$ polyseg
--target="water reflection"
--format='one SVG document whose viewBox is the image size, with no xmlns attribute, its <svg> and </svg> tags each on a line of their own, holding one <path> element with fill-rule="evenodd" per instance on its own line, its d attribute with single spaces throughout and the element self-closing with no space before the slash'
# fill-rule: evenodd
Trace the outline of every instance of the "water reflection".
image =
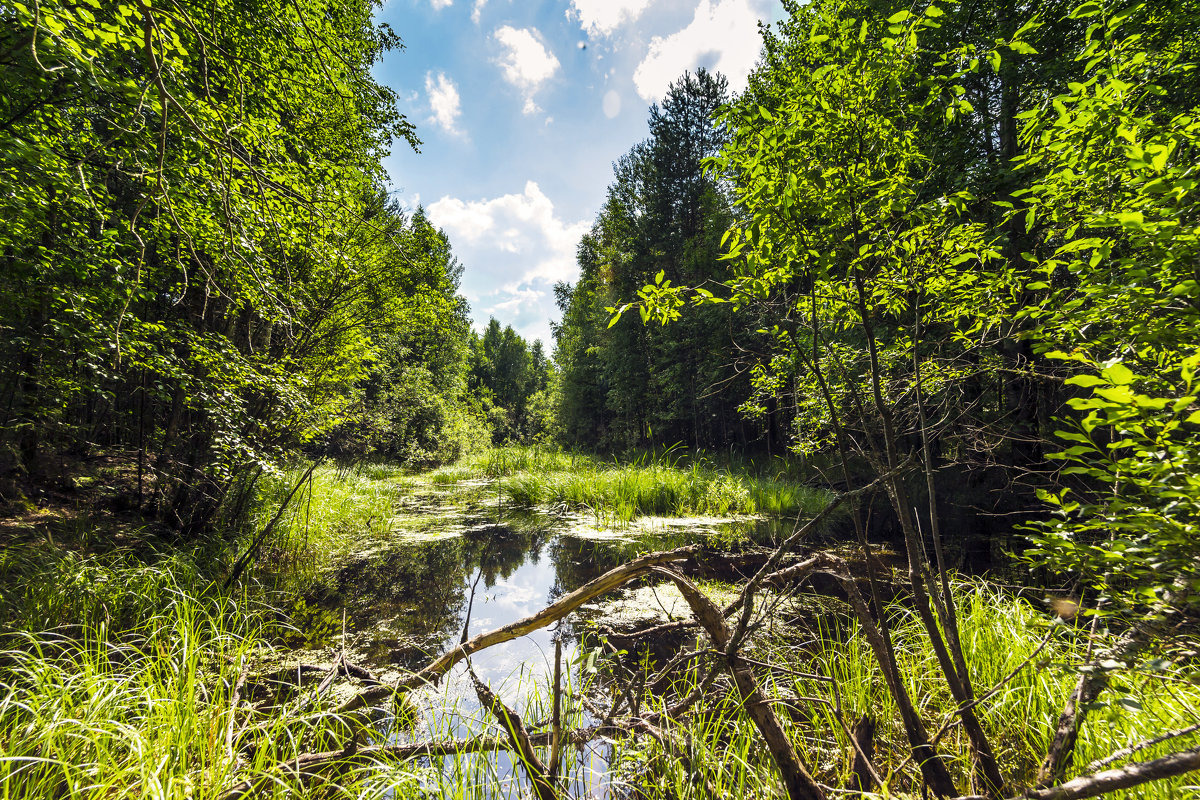
<svg viewBox="0 0 1200 800">
<path fill-rule="evenodd" d="M 421 514 L 397 521 L 395 539 L 352 557 L 334 576 L 334 588 L 325 601 L 332 607 L 346 609 L 360 657 L 376 670 L 391 668 L 418 669 L 459 641 L 465 628 L 469 637 L 520 620 L 617 565 L 645 552 L 676 547 L 704 539 L 722 547 L 746 539 L 767 545 L 790 533 L 791 524 L 760 520 L 661 520 L 613 533 L 584 517 L 507 509 L 499 516 L 496 508 L 469 501 L 455 510 L 450 493 L 420 500 Z M 548 720 L 555 636 L 561 637 L 564 664 L 574 663 L 579 652 L 581 624 L 568 617 L 556 628 L 546 628 L 478 653 L 470 662 L 477 675 L 535 728 Z M 425 710 L 418 728 L 395 735 L 400 738 L 460 737 L 496 731 L 492 720 L 484 719 L 462 664 L 438 683 L 411 696 Z M 573 797 L 609 795 L 606 753 L 600 748 L 573 754 L 577 765 L 570 780 Z M 490 756 L 497 779 L 515 790 L 524 779 L 514 771 L 506 753 Z M 496 797 L 495 787 L 485 795 Z"/>
</svg>

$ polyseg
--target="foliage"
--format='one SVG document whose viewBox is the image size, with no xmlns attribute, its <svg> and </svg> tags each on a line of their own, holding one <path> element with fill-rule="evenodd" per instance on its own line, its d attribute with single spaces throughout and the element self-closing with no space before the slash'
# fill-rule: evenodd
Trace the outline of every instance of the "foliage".
<svg viewBox="0 0 1200 800">
<path fill-rule="evenodd" d="M 1035 258 L 1037 279 L 1028 286 L 1042 297 L 1026 314 L 1038 324 L 1036 346 L 1080 371 L 1065 382 L 1079 393 L 1067 401 L 1074 413 L 1062 419 L 1056 435 L 1065 448 L 1053 456 L 1065 463 L 1064 476 L 1080 476 L 1044 494 L 1058 515 L 1042 529 L 1036 556 L 1045 564 L 1080 575 L 1121 607 L 1186 603 L 1199 587 L 1196 426 L 1200 424 L 1195 373 L 1200 359 L 1200 286 L 1194 267 L 1200 248 L 1196 155 L 1200 148 L 1200 120 L 1194 106 L 1181 111 L 1169 88 L 1193 74 L 1195 52 L 1180 45 L 1149 49 L 1147 43 L 1168 41 L 1173 25 L 1147 5 L 1117 10 L 1098 4 L 1084 4 L 1072 15 L 1090 24 L 1076 57 L 1082 75 L 1042 109 L 1025 114 L 1027 151 L 1019 167 L 1038 176 L 1014 212 L 1051 231 L 1044 255 Z"/>
<path fill-rule="evenodd" d="M 764 435 L 761 428 L 737 423 L 735 409 L 747 393 L 746 371 L 730 348 L 756 346 L 755 321 L 726 307 L 706 307 L 670 329 L 645 328 L 631 318 L 609 325 L 610 312 L 655 275 L 662 281 L 700 285 L 725 278 L 726 270 L 719 260 L 719 238 L 731 220 L 728 196 L 722 184 L 703 173 L 702 160 L 717 153 L 729 134 L 712 116 L 728 96 L 725 78 L 700 70 L 673 83 L 661 104 L 650 108 L 650 138 L 618 160 L 604 206 L 577 251 L 581 276 L 574 285 L 560 284 L 555 289 L 563 320 L 555 327 L 555 358 L 562 372 L 558 414 L 566 444 L 619 451 L 679 442 L 712 450 L 735 442 L 744 445 Z"/>
<path fill-rule="evenodd" d="M 7 495 L 17 477 L 45 478 L 63 455 L 119 446 L 137 451 L 140 503 L 175 526 L 196 532 L 211 523 L 229 491 L 339 422 L 384 340 L 438 312 L 450 299 L 444 262 L 421 255 L 428 223 L 407 221 L 383 198 L 381 159 L 394 139 L 417 145 L 411 127 L 395 109 L 395 93 L 374 81 L 369 70 L 380 55 L 400 42 L 389 29 L 374 27 L 367 0 L 146 3 L 52 2 L 0 8 L 0 118 L 0 180 L 8 188 L 1 198 L 0 266 L 6 291 L 0 301 L 0 387 L 6 399 L 0 448 Z"/>
<path fill-rule="evenodd" d="M 467 304 L 457 292 L 462 268 L 453 255 L 446 235 L 432 226 L 421 208 L 407 220 L 395 203 L 386 205 L 387 234 L 405 256 L 408 284 L 381 295 L 381 317 L 372 326 L 376 345 L 365 377 L 346 394 L 354 401 L 342 414 L 340 424 L 321 439 L 325 451 L 342 459 L 380 457 L 409 466 L 425 466 L 451 462 L 479 444 L 485 434 L 482 413 L 473 407 L 468 388 L 472 353 Z"/>
<path fill-rule="evenodd" d="M 502 327 L 493 317 L 482 336 L 472 334 L 469 385 L 472 398 L 478 402 L 489 423 L 493 444 L 526 443 L 549 438 L 555 429 L 549 406 L 553 403 L 549 387 L 555 376 L 553 365 L 546 357 L 540 339 L 528 344 L 511 326 Z"/>
</svg>

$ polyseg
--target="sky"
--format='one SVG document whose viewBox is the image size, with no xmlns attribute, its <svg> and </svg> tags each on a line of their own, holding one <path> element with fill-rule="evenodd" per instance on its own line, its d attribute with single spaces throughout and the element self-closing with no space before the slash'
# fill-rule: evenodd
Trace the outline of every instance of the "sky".
<svg viewBox="0 0 1200 800">
<path fill-rule="evenodd" d="M 410 211 L 422 204 L 432 222 L 446 233 L 464 270 L 460 290 L 469 302 L 475 327 L 482 331 L 491 316 L 516 329 L 526 340 L 541 339 L 551 352 L 550 321 L 559 318 L 552 286 L 577 280 L 576 245 L 593 223 L 612 178 L 612 163 L 648 135 L 648 109 L 684 71 L 704 67 L 725 74 L 733 91 L 740 91 L 759 54 L 758 20 L 776 21 L 783 13 L 778 0 L 387 0 L 375 19 L 392 27 L 406 47 L 387 53 L 375 70 L 375 78 L 398 92 L 401 112 L 415 125 L 422 143 L 419 154 L 398 141 L 386 163 L 394 196 Z"/>
</svg>

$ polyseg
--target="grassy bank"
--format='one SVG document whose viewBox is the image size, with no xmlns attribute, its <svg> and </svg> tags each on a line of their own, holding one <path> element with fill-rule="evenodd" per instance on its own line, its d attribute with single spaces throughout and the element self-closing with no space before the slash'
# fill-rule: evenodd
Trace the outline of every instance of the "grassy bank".
<svg viewBox="0 0 1200 800">
<path fill-rule="evenodd" d="M 227 593 L 204 572 L 218 558 L 220 546 L 173 546 L 169 554 L 156 552 L 143 541 L 137 549 L 83 556 L 68 546 L 46 543 L 9 544 L 0 556 L 0 798 L 38 800 L 75 797 L 190 799 L 219 797 L 237 774 L 274 771 L 275 763 L 330 738 L 343 725 L 316 703 L 305 709 L 251 700 L 253 665 L 277 637 L 276 613 L 243 592 Z M 275 790 L 259 796 L 291 796 L 287 777 L 274 774 Z"/>
<path fill-rule="evenodd" d="M 398 499 L 406 478 L 402 468 L 388 465 L 363 465 L 348 467 L 325 464 L 316 467 L 296 492 L 264 544 L 256 562 L 258 575 L 273 587 L 291 593 L 304 593 L 320 582 L 322 576 L 337 557 L 361 546 L 367 538 L 386 530 L 396 513 Z M 304 479 L 308 467 L 296 466 L 262 483 L 251 525 L 252 530 L 261 530 L 270 522 L 291 490 Z"/>
<path fill-rule="evenodd" d="M 641 516 L 724 516 L 760 513 L 786 515 L 817 512 L 828 500 L 828 493 L 787 478 L 756 474 L 751 469 L 723 468 L 704 458 L 689 459 L 674 453 L 652 454 L 627 462 L 607 461 L 590 456 L 538 448 L 504 447 L 470 457 L 430 475 L 432 482 L 446 486 L 469 479 L 489 479 L 497 481 L 507 503 L 525 506 L 560 506 L 591 511 L 604 522 L 627 522 Z"/>
<path fill-rule="evenodd" d="M 1046 613 L 977 582 L 958 585 L 956 593 L 964 651 L 979 696 L 999 684 L 1000 690 L 980 707 L 982 719 L 1012 790 L 1029 786 L 1051 741 L 1058 716 L 1078 676 L 1073 667 L 1085 659 L 1085 639 L 1070 626 L 1058 625 L 1053 632 Z M 762 677 L 788 724 L 795 747 L 823 784 L 841 786 L 849 773 L 852 748 L 845 730 L 865 715 L 877 721 L 874 764 L 894 788 L 919 795 L 921 784 L 894 704 L 872 653 L 856 623 L 839 628 L 818 625 L 816 634 L 798 647 L 794 639 L 766 644 L 752 657 L 775 666 Z M 618 770 L 639 796 L 653 798 L 772 796 L 779 780 L 755 729 L 731 693 L 682 722 L 668 722 L 660 739 L 631 741 L 619 750 Z M 1076 753 L 1076 772 L 1117 750 L 1200 721 L 1200 688 L 1182 668 L 1157 668 L 1117 672 L 1110 688 L 1084 725 Z M 972 786 L 970 745 L 960 726 L 954 725 L 955 706 L 939 674 L 936 659 L 918 618 L 899 604 L 890 610 L 896 621 L 894 640 L 906 684 L 932 735 L 946 727 L 938 746 L 959 786 Z M 1186 776 L 1105 796 L 1161 800 L 1194 795 L 1196 777 Z M 1200 743 L 1200 732 L 1139 751 L 1133 759 L 1150 759 Z M 697 675 L 684 672 L 673 689 L 682 696 L 693 688 Z M 1051 640 L 1031 662 L 1025 663 L 1048 635 Z M 681 758 L 679 743 L 685 743 L 685 758 Z"/>
</svg>

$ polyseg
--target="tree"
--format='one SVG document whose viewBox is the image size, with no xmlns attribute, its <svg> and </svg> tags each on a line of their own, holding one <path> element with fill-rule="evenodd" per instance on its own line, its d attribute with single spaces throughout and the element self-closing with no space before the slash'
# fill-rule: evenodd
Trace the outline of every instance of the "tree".
<svg viewBox="0 0 1200 800">
<path fill-rule="evenodd" d="M 988 53 L 968 45 L 939 52 L 936 32 L 945 13 L 937 4 L 859 18 L 856 5 L 835 0 L 792 10 L 781 37 L 767 42 L 765 63 L 725 116 L 734 138 L 713 166 L 732 181 L 739 219 L 726 239 L 738 274 L 725 282 L 728 302 L 761 305 L 773 312 L 775 349 L 760 371 L 758 389 L 767 396 L 794 382 L 800 403 L 798 448 L 838 450 L 845 485 L 882 482 L 908 555 L 911 595 L 973 748 L 984 794 L 1002 795 L 1006 778 L 980 718 L 944 575 L 935 477 L 951 458 L 986 446 L 1003 457 L 1003 440 L 980 441 L 979 433 L 1005 429 L 1015 368 L 1010 347 L 1058 361 L 1066 386 L 1086 390 L 1061 409 L 1038 408 L 1038 449 L 1054 424 L 1068 447 L 1054 457 L 1070 465 L 1062 474 L 1038 477 L 1058 518 L 1041 527 L 1036 557 L 1080 582 L 1093 600 L 1085 615 L 1110 619 L 1121 634 L 1100 642 L 1058 724 L 1039 781 L 1062 782 L 1082 719 L 1117 670 L 1155 643 L 1164 619 L 1190 605 L 1197 582 L 1194 525 L 1197 332 L 1194 223 L 1195 112 L 1177 106 L 1188 41 L 1166 34 L 1159 15 L 1141 6 L 1084 4 L 1052 26 L 1079 34 L 1080 48 L 1055 64 L 1056 93 L 1030 92 L 1019 115 L 1025 155 L 1001 163 L 1003 194 L 980 198 L 943 176 L 939 156 L 974 107 L 964 97 L 986 63 L 999 76 L 1006 58 L 1035 51 L 1021 36 L 1038 31 L 1039 20 L 1028 20 Z M 884 629 L 876 654 L 930 788 L 941 795 L 955 791 L 949 775 L 940 774 L 921 720 L 905 697 Z M 713 299 L 659 279 L 640 290 L 643 318 L 679 318 L 690 299 L 702 304 Z M 1003 380 L 990 399 L 974 385 L 997 372 Z M 994 221 L 977 211 L 982 200 L 1003 211 Z M 912 464 L 924 473 L 924 486 L 903 477 Z M 1025 441 L 1006 454 L 1019 467 Z M 975 428 L 971 420 L 990 417 L 1002 424 Z M 927 541 L 938 567 L 929 569 Z M 1014 377 L 1024 381 L 1032 359 Z M 863 543 L 862 517 L 853 515 Z"/>
<path fill-rule="evenodd" d="M 411 126 L 396 111 L 394 94 L 370 77 L 371 65 L 398 37 L 371 23 L 371 3 L 358 0 L 200 0 L 194 3 L 52 2 L 0 8 L 0 178 L 8 189 L 1 198 L 0 265 L 6 292 L 0 303 L 0 390 L 4 398 L 1 465 L 11 483 L 22 475 L 47 477 L 64 455 L 115 445 L 137 451 L 139 502 L 184 530 L 209 524 L 231 489 L 336 423 L 373 352 L 370 328 L 381 298 L 374 287 L 402 282 L 403 260 L 380 255 L 394 246 L 381 231 L 377 195 L 382 179 L 381 158 L 395 138 L 417 145 Z"/>
<path fill-rule="evenodd" d="M 529 405 L 532 398 L 545 391 L 550 381 L 551 365 L 545 358 L 540 341 L 535 341 L 531 347 L 511 326 L 502 327 L 493 317 L 483 335 L 473 339 L 473 352 L 471 372 L 471 390 L 481 401 L 492 427 L 492 436 L 495 443 L 531 441 L 543 432 L 544 409 L 531 417 Z"/>
<path fill-rule="evenodd" d="M 702 70 L 673 82 L 661 104 L 650 107 L 650 139 L 634 147 L 614 165 L 614 180 L 604 206 L 577 253 L 582 277 L 576 285 L 557 287 L 562 320 L 556 328 L 556 360 L 563 370 L 560 415 L 569 441 L 615 449 L 682 442 L 699 447 L 716 447 L 747 438 L 744 426 L 730 424 L 748 393 L 748 379 L 728 350 L 734 342 L 744 347 L 754 343 L 756 326 L 729 307 L 708 307 L 669 330 L 647 329 L 628 319 L 609 326 L 609 308 L 632 296 L 651 277 L 694 285 L 723 279 L 727 274 L 719 259 L 721 234 L 732 220 L 726 187 L 704 171 L 704 160 L 716 154 L 729 135 L 713 116 L 728 96 L 725 78 Z"/>
</svg>

